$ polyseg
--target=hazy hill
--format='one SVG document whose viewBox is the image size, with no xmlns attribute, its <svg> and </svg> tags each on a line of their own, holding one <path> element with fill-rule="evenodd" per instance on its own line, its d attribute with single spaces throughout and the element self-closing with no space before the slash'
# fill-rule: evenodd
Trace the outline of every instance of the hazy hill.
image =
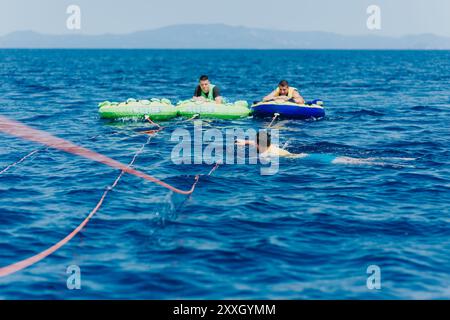
<svg viewBox="0 0 450 320">
<path fill-rule="evenodd" d="M 271 49 L 450 49 L 450 38 L 428 34 L 397 37 L 388 37 L 371 35 L 355 36 L 347 36 L 325 32 L 299 32 L 262 29 L 214 24 L 216 25 L 175 25 L 147 31 L 141 31 L 123 35 L 116 35 L 112 34 L 98 35 L 69 34 L 63 35 L 49 35 L 28 31 L 20 31 L 11 33 L 0 38 L 0 48 L 195 48 L 215 49 L 226 48 L 236 49 L 240 48 Z"/>
</svg>

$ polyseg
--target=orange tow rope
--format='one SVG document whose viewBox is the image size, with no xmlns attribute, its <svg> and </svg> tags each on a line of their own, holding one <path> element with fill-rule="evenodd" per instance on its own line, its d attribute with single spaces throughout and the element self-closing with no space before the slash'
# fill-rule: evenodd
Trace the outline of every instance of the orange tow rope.
<svg viewBox="0 0 450 320">
<path fill-rule="evenodd" d="M 95 207 L 77 228 L 60 241 L 47 249 L 31 257 L 12 264 L 5 267 L 0 268 L 0 277 L 10 275 L 34 264 L 42 260 L 55 252 L 66 244 L 81 231 L 100 208 L 109 192 L 116 186 L 125 172 L 129 173 L 158 184 L 172 191 L 183 194 L 192 194 L 199 179 L 199 175 L 195 175 L 195 180 L 190 190 L 184 191 L 171 186 L 166 183 L 146 174 L 131 168 L 137 157 L 143 150 L 146 145 L 150 142 L 151 136 L 142 146 L 134 156 L 131 162 L 126 166 L 119 162 L 85 148 L 76 145 L 68 141 L 53 136 L 45 132 L 31 128 L 13 120 L 0 116 L 0 131 L 4 132 L 8 134 L 46 145 L 63 151 L 68 152 L 102 163 L 112 167 L 121 169 L 120 173 L 111 186 L 106 189 Z M 23 161 L 28 157 L 37 152 L 37 150 L 30 153 L 15 163 L 11 165 L 12 166 Z M 219 164 L 217 162 L 207 175 L 209 176 L 218 168 Z M 159 130 L 155 132 L 160 131 L 164 127 L 158 126 Z M 2 173 L 10 168 L 9 167 L 0 172 Z"/>
<path fill-rule="evenodd" d="M 74 144 L 66 140 L 54 136 L 46 132 L 29 127 L 19 122 L 0 116 L 0 131 L 10 135 L 22 138 L 31 141 L 46 145 L 53 148 L 57 149 L 83 157 L 97 162 L 102 163 L 111 167 L 139 177 L 157 184 L 177 193 L 187 195 L 192 193 L 198 180 L 198 174 L 195 178 L 195 182 L 189 190 L 182 190 L 172 186 L 154 177 L 140 171 L 131 168 L 120 162 L 88 149 Z"/>
<path fill-rule="evenodd" d="M 111 186 L 106 189 L 95 207 L 83 221 L 80 225 L 64 238 L 60 241 L 54 245 L 47 249 L 29 258 L 23 260 L 2 268 L 0 268 L 0 277 L 4 277 L 17 272 L 38 262 L 57 251 L 59 249 L 66 244 L 82 230 L 93 216 L 100 208 L 104 201 L 107 195 L 118 183 L 121 178 L 125 172 L 123 169 Z M 147 141 L 134 156 L 132 160 L 127 167 L 131 167 L 134 163 L 138 155 L 142 152 L 144 148 L 150 141 L 151 137 L 149 137 Z M 198 181 L 198 177 L 197 176 L 192 189 L 192 191 Z"/>
</svg>

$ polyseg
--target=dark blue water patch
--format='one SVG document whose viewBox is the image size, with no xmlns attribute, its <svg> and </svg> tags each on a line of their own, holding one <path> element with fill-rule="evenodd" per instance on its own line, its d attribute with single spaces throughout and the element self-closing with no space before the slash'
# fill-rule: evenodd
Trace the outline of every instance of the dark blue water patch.
<svg viewBox="0 0 450 320">
<path fill-rule="evenodd" d="M 438 112 L 445 111 L 444 106 L 430 106 L 419 105 L 411 107 L 411 110 L 418 111 L 434 112 Z"/>
<path fill-rule="evenodd" d="M 116 50 L 0 50 L 0 114 L 19 120 L 127 164 L 148 138 L 139 132 L 151 128 L 146 123 L 137 121 L 107 121 L 99 119 L 97 104 L 102 101 L 123 101 L 129 98 L 167 97 L 173 102 L 191 97 L 200 74 L 207 73 L 229 100 L 259 100 L 275 88 L 280 78 L 285 78 L 308 99 L 324 99 L 327 116 L 317 121 L 276 121 L 273 126 L 280 130 L 280 144 L 292 152 L 372 160 L 373 164 L 320 164 L 302 159 L 280 159 L 278 171 L 274 176 L 261 176 L 262 164 L 222 164 L 210 177 L 204 176 L 213 168 L 211 164 L 175 165 L 170 157 L 174 143 L 169 142 L 173 129 L 184 128 L 192 132 L 192 123 L 179 123 L 177 119 L 165 123 L 166 129 L 150 140 L 133 166 L 181 189 L 189 189 L 198 173 L 202 175 L 193 196 L 182 196 L 126 173 L 84 230 L 67 245 L 43 261 L 14 275 L 1 279 L 0 298 L 39 299 L 71 299 L 94 298 L 108 299 L 177 298 L 220 299 L 226 298 L 354 299 L 448 298 L 449 238 L 449 156 L 448 143 L 450 54 L 445 51 L 388 51 Z M 0 170 L 34 150 L 38 152 L 0 176 L 0 267 L 35 254 L 60 240 L 77 226 L 97 204 L 104 191 L 118 177 L 119 171 L 82 158 L 3 135 L 0 140 Z M 216 128 L 223 132 L 228 128 L 257 129 L 266 127 L 271 122 L 251 118 L 234 121 L 209 121 L 203 129 Z M 373 264 L 380 266 L 382 273 L 382 290 L 375 292 L 366 288 L 366 267 Z M 82 291 L 66 290 L 67 265 L 78 264 L 82 271 Z"/>
<path fill-rule="evenodd" d="M 362 109 L 355 111 L 348 112 L 346 113 L 355 117 L 370 116 L 382 116 L 385 114 L 383 113 L 372 110 Z"/>
</svg>

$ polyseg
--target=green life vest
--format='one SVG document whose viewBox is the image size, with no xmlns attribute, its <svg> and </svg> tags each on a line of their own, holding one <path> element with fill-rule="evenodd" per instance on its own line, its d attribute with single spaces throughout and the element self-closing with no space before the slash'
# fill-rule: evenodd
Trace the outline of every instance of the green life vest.
<svg viewBox="0 0 450 320">
<path fill-rule="evenodd" d="M 215 99 L 214 100 L 214 95 L 213 93 L 215 85 L 210 84 L 210 86 L 208 94 L 205 94 L 200 88 L 201 94 L 201 96 L 208 100 L 214 101 Z"/>
</svg>

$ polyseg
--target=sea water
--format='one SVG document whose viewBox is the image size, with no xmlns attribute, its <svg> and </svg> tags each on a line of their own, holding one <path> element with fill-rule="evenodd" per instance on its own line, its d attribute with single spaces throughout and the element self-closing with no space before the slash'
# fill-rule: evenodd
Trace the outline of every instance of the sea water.
<svg viewBox="0 0 450 320">
<path fill-rule="evenodd" d="M 213 299 L 236 298 L 263 299 L 395 299 L 450 298 L 450 211 L 449 123 L 450 119 L 450 51 L 351 51 L 171 50 L 0 50 L 0 114 L 73 142 L 127 164 L 149 138 L 140 131 L 151 129 L 150 124 L 137 121 L 107 121 L 99 119 L 97 104 L 102 101 L 123 101 L 127 99 L 169 98 L 173 103 L 192 97 L 199 76 L 206 73 L 228 100 L 258 100 L 275 88 L 280 79 L 287 79 L 307 100 L 319 98 L 325 101 L 326 118 L 314 121 L 282 120 L 273 125 L 279 132 L 280 143 L 292 152 L 370 159 L 383 165 L 333 164 L 290 158 L 280 159 L 278 172 L 273 175 L 260 175 L 260 166 L 248 164 L 221 165 L 208 177 L 212 166 L 207 164 L 175 165 L 170 157 L 175 143 L 169 140 L 176 127 L 193 131 L 192 123 L 175 120 L 165 123 L 166 128 L 151 138 L 135 161 L 134 167 L 182 189 L 189 189 L 197 173 L 202 175 L 192 196 L 183 196 L 132 175 L 124 175 L 87 226 L 72 241 L 44 260 L 12 275 L 0 279 L 0 299 L 37 299 L 121 298 L 130 299 Z M 43 251 L 69 234 L 97 204 L 105 189 L 113 183 L 119 171 L 88 160 L 0 133 L 0 171 L 35 150 L 30 156 L 0 175 L 0 268 Z M 267 127 L 270 121 L 249 118 L 230 121 L 221 120 L 204 122 L 204 129 L 259 129 Z M 68 285 L 69 271 L 78 269 L 80 288 Z M 379 270 L 377 286 L 368 285 L 372 270 Z"/>
</svg>

